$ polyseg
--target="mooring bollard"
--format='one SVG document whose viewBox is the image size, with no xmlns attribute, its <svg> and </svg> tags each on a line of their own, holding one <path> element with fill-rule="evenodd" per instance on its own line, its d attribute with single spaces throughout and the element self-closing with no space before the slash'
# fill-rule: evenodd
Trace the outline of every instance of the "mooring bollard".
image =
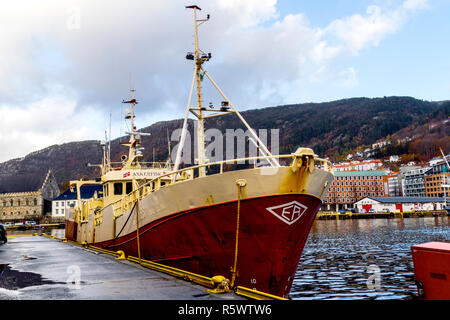
<svg viewBox="0 0 450 320">
<path fill-rule="evenodd" d="M 120 250 L 116 252 L 120 255 L 115 259 L 120 260 L 126 260 L 126 257 L 124 251 Z"/>
</svg>

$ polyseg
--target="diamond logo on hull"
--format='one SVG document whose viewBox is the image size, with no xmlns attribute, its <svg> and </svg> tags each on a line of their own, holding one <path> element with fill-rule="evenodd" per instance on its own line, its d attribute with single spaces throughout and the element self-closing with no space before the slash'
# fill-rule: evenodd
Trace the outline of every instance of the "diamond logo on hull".
<svg viewBox="0 0 450 320">
<path fill-rule="evenodd" d="M 296 201 L 293 201 L 288 203 L 272 207 L 266 208 L 266 209 L 278 218 L 287 224 L 290 225 L 297 221 L 303 214 L 308 208 L 302 204 Z"/>
</svg>

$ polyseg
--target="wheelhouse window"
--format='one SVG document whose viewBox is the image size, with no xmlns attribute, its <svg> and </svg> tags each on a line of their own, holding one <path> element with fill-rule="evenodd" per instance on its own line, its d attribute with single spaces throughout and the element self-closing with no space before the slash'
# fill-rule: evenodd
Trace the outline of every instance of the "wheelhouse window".
<svg viewBox="0 0 450 320">
<path fill-rule="evenodd" d="M 123 191 L 123 184 L 120 182 L 116 183 L 114 183 L 114 195 L 122 195 Z"/>
<path fill-rule="evenodd" d="M 127 182 L 126 185 L 126 194 L 128 194 L 132 192 L 133 190 L 132 186 L 132 182 Z"/>
</svg>

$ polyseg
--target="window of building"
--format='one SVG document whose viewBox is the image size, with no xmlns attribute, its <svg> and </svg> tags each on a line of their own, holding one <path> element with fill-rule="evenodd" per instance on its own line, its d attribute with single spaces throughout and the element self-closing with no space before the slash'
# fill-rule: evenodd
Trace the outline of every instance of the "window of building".
<svg viewBox="0 0 450 320">
<path fill-rule="evenodd" d="M 37 198 L 34 198 L 34 205 L 36 206 L 38 202 Z"/>
<path fill-rule="evenodd" d="M 59 214 L 59 209 L 55 209 L 55 213 L 58 214 Z"/>
<path fill-rule="evenodd" d="M 122 195 L 123 191 L 123 185 L 120 181 L 119 183 L 114 183 L 114 195 Z"/>
</svg>

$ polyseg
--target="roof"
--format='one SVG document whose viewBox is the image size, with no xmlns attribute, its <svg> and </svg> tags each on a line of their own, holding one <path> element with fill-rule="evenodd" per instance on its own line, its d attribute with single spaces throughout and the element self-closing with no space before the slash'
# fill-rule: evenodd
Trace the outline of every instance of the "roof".
<svg viewBox="0 0 450 320">
<path fill-rule="evenodd" d="M 398 177 L 399 173 L 400 172 L 389 172 L 388 175 L 388 177 Z"/>
<path fill-rule="evenodd" d="M 446 200 L 442 197 L 367 197 L 364 199 L 368 198 L 377 201 L 381 203 L 422 203 L 439 202 L 443 202 Z"/>
<path fill-rule="evenodd" d="M 80 187 L 81 195 L 81 199 L 88 199 L 92 197 L 96 191 L 98 197 L 103 197 L 101 196 L 103 195 L 98 192 L 103 190 L 103 189 L 102 185 L 85 185 Z M 64 192 L 52 201 L 71 200 L 76 200 L 77 198 L 77 191 L 75 187 L 73 192 L 72 193 L 70 188 Z"/>
<path fill-rule="evenodd" d="M 336 171 L 335 170 L 334 175 L 338 177 L 343 176 L 387 176 L 389 172 L 385 171 L 374 170 L 372 171 Z"/>
<path fill-rule="evenodd" d="M 9 174 L 0 175 L 0 193 L 8 193 L 29 192 L 33 192 L 37 191 L 42 188 L 43 185 L 52 171 L 48 170 L 46 171 L 42 171 L 36 174 L 36 173 Z"/>
<path fill-rule="evenodd" d="M 357 166 L 371 164 L 378 163 L 382 163 L 381 160 L 371 160 L 367 161 L 361 161 L 354 163 L 343 163 L 334 165 L 334 167 L 344 167 Z"/>
</svg>

